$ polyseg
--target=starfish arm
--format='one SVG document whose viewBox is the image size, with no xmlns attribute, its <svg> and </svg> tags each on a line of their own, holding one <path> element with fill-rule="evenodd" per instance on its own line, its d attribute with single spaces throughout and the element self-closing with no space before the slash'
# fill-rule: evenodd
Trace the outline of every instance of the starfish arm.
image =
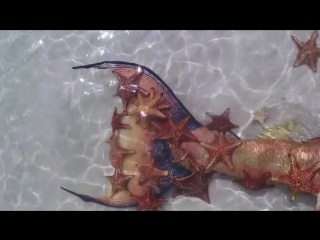
<svg viewBox="0 0 320 240">
<path fill-rule="evenodd" d="M 303 46 L 302 42 L 296 37 L 292 35 L 291 36 L 292 39 L 299 49 L 301 49 Z"/>
<path fill-rule="evenodd" d="M 143 69 L 142 68 L 138 68 L 136 72 L 131 76 L 128 78 L 127 82 L 138 87 L 140 81 L 144 73 Z"/>
<path fill-rule="evenodd" d="M 290 157 L 291 166 L 290 168 L 290 172 L 293 176 L 293 178 L 297 178 L 300 176 L 298 175 L 301 170 L 299 163 L 297 161 L 296 157 L 294 155 L 290 154 L 287 156 Z"/>
<path fill-rule="evenodd" d="M 144 100 L 141 94 L 139 93 L 137 97 L 138 99 L 138 103 L 140 106 L 144 106 L 145 105 Z"/>
<path fill-rule="evenodd" d="M 164 94 L 161 94 L 156 97 L 154 98 L 151 98 L 152 100 L 146 104 L 145 105 L 150 108 L 154 107 L 161 99 L 163 95 Z"/>
<path fill-rule="evenodd" d="M 151 108 L 146 110 L 146 114 L 149 115 L 155 116 L 160 118 L 165 119 L 167 116 L 160 111 L 155 108 Z"/>
<path fill-rule="evenodd" d="M 193 142 L 198 142 L 198 140 L 192 133 L 188 132 L 183 132 L 183 136 L 189 139 L 190 140 L 195 141 Z"/>
<path fill-rule="evenodd" d="M 317 71 L 317 61 L 318 57 L 316 56 L 314 55 L 316 54 L 311 53 L 309 56 L 309 58 L 307 64 L 312 71 L 315 72 Z"/>
<path fill-rule="evenodd" d="M 231 169 L 233 170 L 234 168 L 232 161 L 232 157 L 229 155 L 228 155 L 223 158 L 223 162 Z"/>
<path fill-rule="evenodd" d="M 166 109 L 171 108 L 169 105 L 165 104 L 162 104 L 158 106 L 158 109 L 163 110 L 161 109 Z"/>
<path fill-rule="evenodd" d="M 197 197 L 208 204 L 212 204 L 211 203 L 208 190 L 208 186 L 206 186 L 204 190 L 203 191 L 203 192 L 197 194 Z"/>
<path fill-rule="evenodd" d="M 171 116 L 170 118 L 169 116 L 168 121 L 168 122 L 172 130 L 178 130 L 176 126 L 173 121 L 174 121 Z"/>
<path fill-rule="evenodd" d="M 211 158 L 210 156 L 210 161 L 208 165 L 207 164 L 207 169 L 209 169 L 218 162 L 219 158 L 220 157 L 216 154 L 212 154 Z"/>
<path fill-rule="evenodd" d="M 153 168 L 152 173 L 153 176 L 165 177 L 168 176 L 168 170 L 163 170 L 155 168 Z"/>
<path fill-rule="evenodd" d="M 181 132 L 182 131 L 190 119 L 192 117 L 190 115 L 188 116 L 179 122 L 178 128 Z"/>
<path fill-rule="evenodd" d="M 310 181 L 306 183 L 305 183 L 301 190 L 306 193 L 312 194 L 312 195 L 316 196 L 320 193 L 320 189 L 317 189 L 313 183 L 314 182 Z"/>
<path fill-rule="evenodd" d="M 123 85 L 124 83 L 125 85 L 126 80 L 122 75 L 115 71 L 112 71 L 112 75 L 113 73 L 119 82 L 119 86 Z"/>
<path fill-rule="evenodd" d="M 216 115 L 210 112 L 205 112 L 206 115 L 212 118 L 212 119 L 216 117 Z"/>
<path fill-rule="evenodd" d="M 316 30 L 312 33 L 309 45 L 311 49 L 315 49 L 317 45 L 317 44 L 316 42 L 319 35 L 318 36 L 318 31 Z"/>
<path fill-rule="evenodd" d="M 304 182 L 309 180 L 310 181 L 312 180 L 315 175 L 319 172 L 320 172 L 320 163 L 318 163 L 314 165 L 306 170 L 304 170 L 305 172 L 304 176 L 302 177 L 302 181 Z"/>
<path fill-rule="evenodd" d="M 229 119 L 230 117 L 230 108 L 228 108 L 223 112 L 222 116 L 224 116 L 224 117 Z"/>
<path fill-rule="evenodd" d="M 282 175 L 277 177 L 272 177 L 271 179 L 272 181 L 282 183 L 282 184 L 291 185 L 292 181 L 292 178 L 291 178 L 286 175 Z"/>
</svg>

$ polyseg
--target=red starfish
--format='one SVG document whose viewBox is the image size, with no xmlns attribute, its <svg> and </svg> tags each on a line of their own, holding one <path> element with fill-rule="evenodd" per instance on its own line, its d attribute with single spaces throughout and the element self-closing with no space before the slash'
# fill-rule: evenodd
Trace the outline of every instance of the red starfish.
<svg viewBox="0 0 320 240">
<path fill-rule="evenodd" d="M 168 171 L 166 170 L 161 170 L 154 167 L 154 160 L 150 160 L 147 164 L 136 164 L 137 168 L 138 168 L 140 173 L 138 182 L 141 183 L 146 182 L 144 181 L 149 180 L 150 183 L 155 186 L 158 184 L 154 181 L 155 178 L 168 176 Z"/>
<path fill-rule="evenodd" d="M 276 186 L 273 184 L 267 184 L 267 182 L 266 181 L 271 178 L 271 173 L 269 172 L 267 172 L 256 178 L 252 178 L 247 171 L 243 170 L 244 176 L 244 178 L 240 178 L 233 180 L 233 182 L 238 183 L 244 187 L 244 188 L 256 191 L 265 188 L 272 187 Z"/>
<path fill-rule="evenodd" d="M 235 149 L 242 144 L 242 142 L 238 142 L 232 143 L 228 142 L 223 133 L 219 133 L 219 137 L 214 140 L 213 142 L 209 143 L 200 143 L 208 152 L 210 156 L 210 161 L 207 167 L 207 169 L 208 169 L 219 161 L 223 162 L 232 169 L 234 169 L 232 162 L 232 154 Z"/>
<path fill-rule="evenodd" d="M 167 200 L 161 199 L 156 198 L 153 194 L 150 187 L 148 187 L 145 195 L 141 197 L 135 196 L 134 197 L 138 203 L 138 211 L 156 211 L 159 207 L 162 204 L 167 202 Z"/>
<path fill-rule="evenodd" d="M 234 124 L 230 122 L 230 108 L 228 108 L 219 116 L 220 115 L 215 115 L 212 113 L 206 112 L 206 116 L 207 114 L 210 118 L 211 116 L 212 121 L 205 126 L 211 131 L 215 131 L 225 133 L 229 131 L 234 128 L 238 128 L 239 126 Z"/>
<path fill-rule="evenodd" d="M 156 139 L 163 140 L 172 140 L 174 148 L 176 148 L 180 147 L 181 142 L 185 139 L 197 142 L 198 141 L 196 137 L 192 134 L 190 132 L 187 128 L 187 124 L 191 116 L 190 115 L 178 122 L 173 119 L 172 116 L 168 118 L 168 122 L 164 125 L 164 127 L 158 125 L 154 122 L 152 120 L 152 123 L 159 131 L 154 138 Z"/>
<path fill-rule="evenodd" d="M 105 176 L 109 181 L 111 183 L 112 187 L 110 198 L 117 192 L 121 190 L 128 192 L 130 194 L 127 189 L 127 185 L 129 181 L 133 176 L 134 175 L 124 175 L 120 173 L 117 171 L 116 170 L 112 176 Z"/>
<path fill-rule="evenodd" d="M 209 175 L 205 173 L 205 167 L 203 166 L 199 167 L 195 166 L 197 169 L 194 173 L 189 176 L 178 179 L 171 179 L 171 182 L 175 184 L 178 188 L 172 196 L 174 198 L 178 196 L 178 195 L 182 195 L 190 197 L 195 197 L 199 198 L 205 202 L 209 204 L 210 204 L 210 200 L 208 191 Z"/>
<path fill-rule="evenodd" d="M 127 114 L 123 113 L 125 112 L 119 114 L 117 113 L 117 109 L 118 108 L 114 107 L 114 111 L 113 113 L 111 125 L 112 125 L 112 132 L 116 131 L 114 130 L 123 129 L 131 129 L 131 126 L 127 124 L 123 124 L 121 121 L 122 117 Z"/>
<path fill-rule="evenodd" d="M 123 159 L 126 155 L 133 154 L 136 152 L 133 150 L 129 150 L 122 148 L 119 144 L 119 130 L 116 130 L 113 134 L 111 138 L 108 142 L 110 145 L 109 157 L 113 167 L 118 171 L 120 171 L 122 164 Z"/>
<path fill-rule="evenodd" d="M 294 155 L 290 154 L 289 155 L 291 162 L 290 171 L 286 174 L 281 175 L 278 177 L 274 177 L 270 180 L 282 183 L 290 186 L 290 190 L 292 195 L 291 201 L 293 201 L 294 200 L 296 195 L 300 192 L 308 193 L 313 195 L 316 196 L 320 193 L 320 189 L 319 189 L 315 186 L 313 182 L 313 178 L 320 170 L 320 164 L 318 163 L 305 170 L 302 170 Z"/>
<path fill-rule="evenodd" d="M 309 66 L 313 72 L 317 72 L 317 61 L 320 56 L 320 48 L 317 47 L 317 45 L 316 41 L 318 37 L 318 32 L 314 31 L 312 34 L 311 38 L 306 42 L 302 42 L 295 37 L 296 36 L 291 36 L 293 40 L 297 46 L 299 50 L 299 52 L 296 58 L 294 65 L 294 67 L 297 67 L 302 65 L 305 64 Z"/>
<path fill-rule="evenodd" d="M 116 71 L 112 71 L 112 72 L 116 77 L 118 79 L 119 83 L 116 94 L 114 94 L 114 96 L 118 96 L 122 99 L 123 107 L 123 111 L 126 112 L 128 106 L 132 99 L 136 97 L 138 93 L 138 92 L 142 92 L 145 95 L 149 95 L 146 91 L 139 87 L 139 84 L 142 77 L 144 73 L 143 69 L 139 67 L 135 73 L 131 76 L 130 77 L 126 77 L 122 75 Z"/>
</svg>

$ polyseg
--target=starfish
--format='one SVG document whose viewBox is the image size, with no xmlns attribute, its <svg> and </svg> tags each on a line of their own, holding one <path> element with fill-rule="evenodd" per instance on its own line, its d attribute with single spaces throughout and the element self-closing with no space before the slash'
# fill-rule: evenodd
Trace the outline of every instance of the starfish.
<svg viewBox="0 0 320 240">
<path fill-rule="evenodd" d="M 117 113 L 117 109 L 118 108 L 114 107 L 114 111 L 113 113 L 111 125 L 112 125 L 112 132 L 116 131 L 114 130 L 123 129 L 131 129 L 131 126 L 130 125 L 121 123 L 121 121 L 122 117 L 126 115 L 124 112 L 119 114 Z"/>
<path fill-rule="evenodd" d="M 145 195 L 141 197 L 135 196 L 134 197 L 138 203 L 138 207 L 137 210 L 140 211 L 156 211 L 160 205 L 167 202 L 168 201 L 164 199 L 160 199 L 156 198 L 152 192 L 150 187 L 148 187 Z"/>
<path fill-rule="evenodd" d="M 238 183 L 244 187 L 246 189 L 254 190 L 255 191 L 265 188 L 269 187 L 273 187 L 276 185 L 272 184 L 267 184 L 267 182 L 266 181 L 271 178 L 271 173 L 269 172 L 267 172 L 256 178 L 252 178 L 247 171 L 243 170 L 244 176 L 244 178 L 240 178 L 233 180 L 233 182 Z"/>
<path fill-rule="evenodd" d="M 306 42 L 302 42 L 296 38 L 297 37 L 291 35 L 292 40 L 294 41 L 299 50 L 299 52 L 296 58 L 294 65 L 295 68 L 305 64 L 314 72 L 318 71 L 317 70 L 317 61 L 320 56 L 320 48 L 317 47 L 317 45 L 316 41 L 318 37 L 318 32 L 314 31 L 312 34 L 311 38 Z"/>
<path fill-rule="evenodd" d="M 168 171 L 155 168 L 155 164 L 154 160 L 150 160 L 147 164 L 136 164 L 136 166 L 139 170 L 140 173 L 138 181 L 139 183 L 140 184 L 148 180 L 152 185 L 156 186 L 157 184 L 154 180 L 154 178 L 163 177 L 169 176 L 168 175 Z"/>
<path fill-rule="evenodd" d="M 116 130 L 113 134 L 111 138 L 108 142 L 110 145 L 109 157 L 111 162 L 113 166 L 119 172 L 122 166 L 122 162 L 124 157 L 130 154 L 134 154 L 136 152 L 133 150 L 129 150 L 122 148 L 119 144 L 119 130 Z"/>
<path fill-rule="evenodd" d="M 302 170 L 297 161 L 295 156 L 291 154 L 287 155 L 290 157 L 291 164 L 289 172 L 286 174 L 280 175 L 279 177 L 275 177 L 271 178 L 271 180 L 277 182 L 285 184 L 290 186 L 290 190 L 292 195 L 291 200 L 293 202 L 296 196 L 299 192 L 301 192 L 308 193 L 313 195 L 316 196 L 320 193 L 320 189 L 317 188 L 312 181 L 314 176 L 320 171 L 320 164 L 318 163 L 305 170 Z"/>
<path fill-rule="evenodd" d="M 154 139 L 165 140 L 172 140 L 174 148 L 176 148 L 180 147 L 182 140 L 186 139 L 189 140 L 193 141 L 198 142 L 197 138 L 192 134 L 190 132 L 187 128 L 187 124 L 191 116 L 190 115 L 179 121 L 180 122 L 175 121 L 172 117 L 168 118 L 168 122 L 164 125 L 164 127 L 158 125 L 154 122 L 151 123 L 159 130 Z"/>
<path fill-rule="evenodd" d="M 234 128 L 238 128 L 239 126 L 234 124 L 230 122 L 230 108 L 227 108 L 220 116 L 216 115 L 212 114 L 214 113 L 206 112 L 206 113 L 210 118 L 211 116 L 212 121 L 208 124 L 205 126 L 211 131 L 215 131 L 225 133 L 229 131 Z"/>
<path fill-rule="evenodd" d="M 142 93 L 145 95 L 149 95 L 146 91 L 139 87 L 139 84 L 144 72 L 142 68 L 138 67 L 137 70 L 132 76 L 128 77 L 122 75 L 116 71 L 112 71 L 112 72 L 116 77 L 118 79 L 119 83 L 116 93 L 114 96 L 118 96 L 122 99 L 123 107 L 123 111 L 127 113 L 127 108 L 132 99 L 136 98 L 138 92 Z"/>
<path fill-rule="evenodd" d="M 205 202 L 209 204 L 210 204 L 210 200 L 208 191 L 209 175 L 205 173 L 205 167 L 203 166 L 199 166 L 201 167 L 196 167 L 197 169 L 194 173 L 189 176 L 177 179 L 171 179 L 171 182 L 177 185 L 178 189 L 173 193 L 172 197 L 174 198 L 180 195 L 182 195 L 190 197 L 195 197 L 199 198 Z"/>
<path fill-rule="evenodd" d="M 159 105 L 158 105 L 163 95 L 163 93 L 156 95 L 155 93 L 155 89 L 151 88 L 149 97 L 144 99 L 141 94 L 140 92 L 138 95 L 138 107 L 134 110 L 128 113 L 128 115 L 137 115 L 137 119 L 136 123 L 140 122 L 141 120 L 142 124 L 142 127 L 145 128 L 147 127 L 147 119 L 149 116 L 153 116 L 165 119 L 167 116 L 159 110 L 169 108 L 171 107 L 165 104 Z"/>
<path fill-rule="evenodd" d="M 207 169 L 208 169 L 219 161 L 223 162 L 232 169 L 234 169 L 232 161 L 232 154 L 235 149 L 242 144 L 242 142 L 238 142 L 232 143 L 228 142 L 223 133 L 219 133 L 219 136 L 213 142 L 209 143 L 200 143 L 208 152 L 210 156 L 210 161 L 207 167 Z"/>
<path fill-rule="evenodd" d="M 259 110 L 257 110 L 252 113 L 254 117 L 253 121 L 254 120 L 260 121 L 258 122 L 262 125 L 264 125 L 264 121 L 269 115 L 270 114 L 266 112 L 266 108 L 265 106 L 263 107 Z"/>
<path fill-rule="evenodd" d="M 127 185 L 129 181 L 133 176 L 134 175 L 124 175 L 120 173 L 117 171 L 116 170 L 112 176 L 105 176 L 109 181 L 112 185 L 112 188 L 110 198 L 117 192 L 121 190 L 125 191 L 130 194 L 128 190 L 127 189 Z"/>
</svg>

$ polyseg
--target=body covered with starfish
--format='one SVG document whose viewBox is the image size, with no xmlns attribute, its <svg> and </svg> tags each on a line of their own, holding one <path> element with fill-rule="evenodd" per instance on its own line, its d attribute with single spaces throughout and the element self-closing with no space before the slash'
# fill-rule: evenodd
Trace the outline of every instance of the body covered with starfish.
<svg viewBox="0 0 320 240">
<path fill-rule="evenodd" d="M 254 191 L 275 186 L 280 183 L 286 185 L 290 188 L 292 202 L 297 194 L 305 193 L 315 197 L 319 197 L 320 189 L 320 137 L 301 140 L 295 139 L 292 134 L 293 125 L 279 126 L 277 130 L 271 129 L 265 126 L 263 120 L 268 116 L 264 108 L 253 113 L 265 131 L 258 139 L 241 139 L 230 130 L 239 126 L 229 121 L 230 108 L 220 116 L 205 112 L 213 121 L 205 126 L 196 120 L 160 77 L 147 67 L 132 63 L 124 62 L 104 62 L 77 67 L 73 69 L 87 68 L 110 69 L 117 79 L 119 84 L 115 96 L 120 97 L 123 105 L 122 111 L 114 110 L 111 123 L 112 129 L 112 134 L 106 142 L 109 146 L 109 159 L 115 170 L 113 176 L 105 176 L 111 184 L 108 195 L 100 197 L 94 197 L 73 192 L 64 188 L 63 189 L 79 197 L 84 201 L 97 203 L 115 207 L 135 207 L 139 210 L 159 210 L 166 201 L 162 196 L 170 187 L 175 187 L 174 197 L 181 195 L 200 198 L 209 204 L 208 184 L 212 173 L 217 172 L 234 177 L 234 183 Z M 295 66 L 306 64 L 316 72 L 316 61 L 320 55 L 315 43 L 317 32 L 313 32 L 311 40 L 303 44 L 296 37 L 292 38 L 299 48 L 299 52 Z"/>
</svg>

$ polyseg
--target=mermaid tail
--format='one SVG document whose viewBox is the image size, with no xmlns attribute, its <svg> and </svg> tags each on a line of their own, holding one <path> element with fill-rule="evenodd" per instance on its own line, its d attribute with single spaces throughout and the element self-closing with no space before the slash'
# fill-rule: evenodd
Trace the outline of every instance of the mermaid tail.
<svg viewBox="0 0 320 240">
<path fill-rule="evenodd" d="M 112 125 L 113 133 L 108 142 L 110 146 L 109 159 L 116 172 L 122 175 L 130 175 L 134 176 L 125 185 L 121 185 L 119 180 L 110 183 L 113 194 L 99 198 L 89 196 L 73 192 L 62 187 L 62 189 L 78 197 L 87 202 L 93 202 L 104 205 L 114 207 L 129 207 L 138 205 L 138 209 L 154 210 L 158 207 L 157 203 L 165 203 L 159 197 L 170 188 L 174 185 L 170 179 L 186 177 L 192 174 L 190 170 L 182 165 L 174 162 L 174 156 L 172 153 L 173 146 L 180 147 L 173 143 L 178 141 L 171 141 L 177 132 L 181 132 L 180 140 L 185 139 L 197 142 L 197 138 L 189 132 L 202 127 L 204 127 L 190 113 L 160 77 L 147 67 L 132 63 L 124 62 L 103 62 L 99 63 L 75 67 L 73 69 L 89 68 L 106 69 L 110 69 L 119 82 L 119 86 L 114 96 L 118 96 L 122 99 L 123 107 L 123 112 L 118 114 L 116 108 L 112 120 Z M 161 134 L 168 132 L 168 134 L 160 136 Z M 118 190 L 114 193 L 115 188 Z"/>
</svg>

